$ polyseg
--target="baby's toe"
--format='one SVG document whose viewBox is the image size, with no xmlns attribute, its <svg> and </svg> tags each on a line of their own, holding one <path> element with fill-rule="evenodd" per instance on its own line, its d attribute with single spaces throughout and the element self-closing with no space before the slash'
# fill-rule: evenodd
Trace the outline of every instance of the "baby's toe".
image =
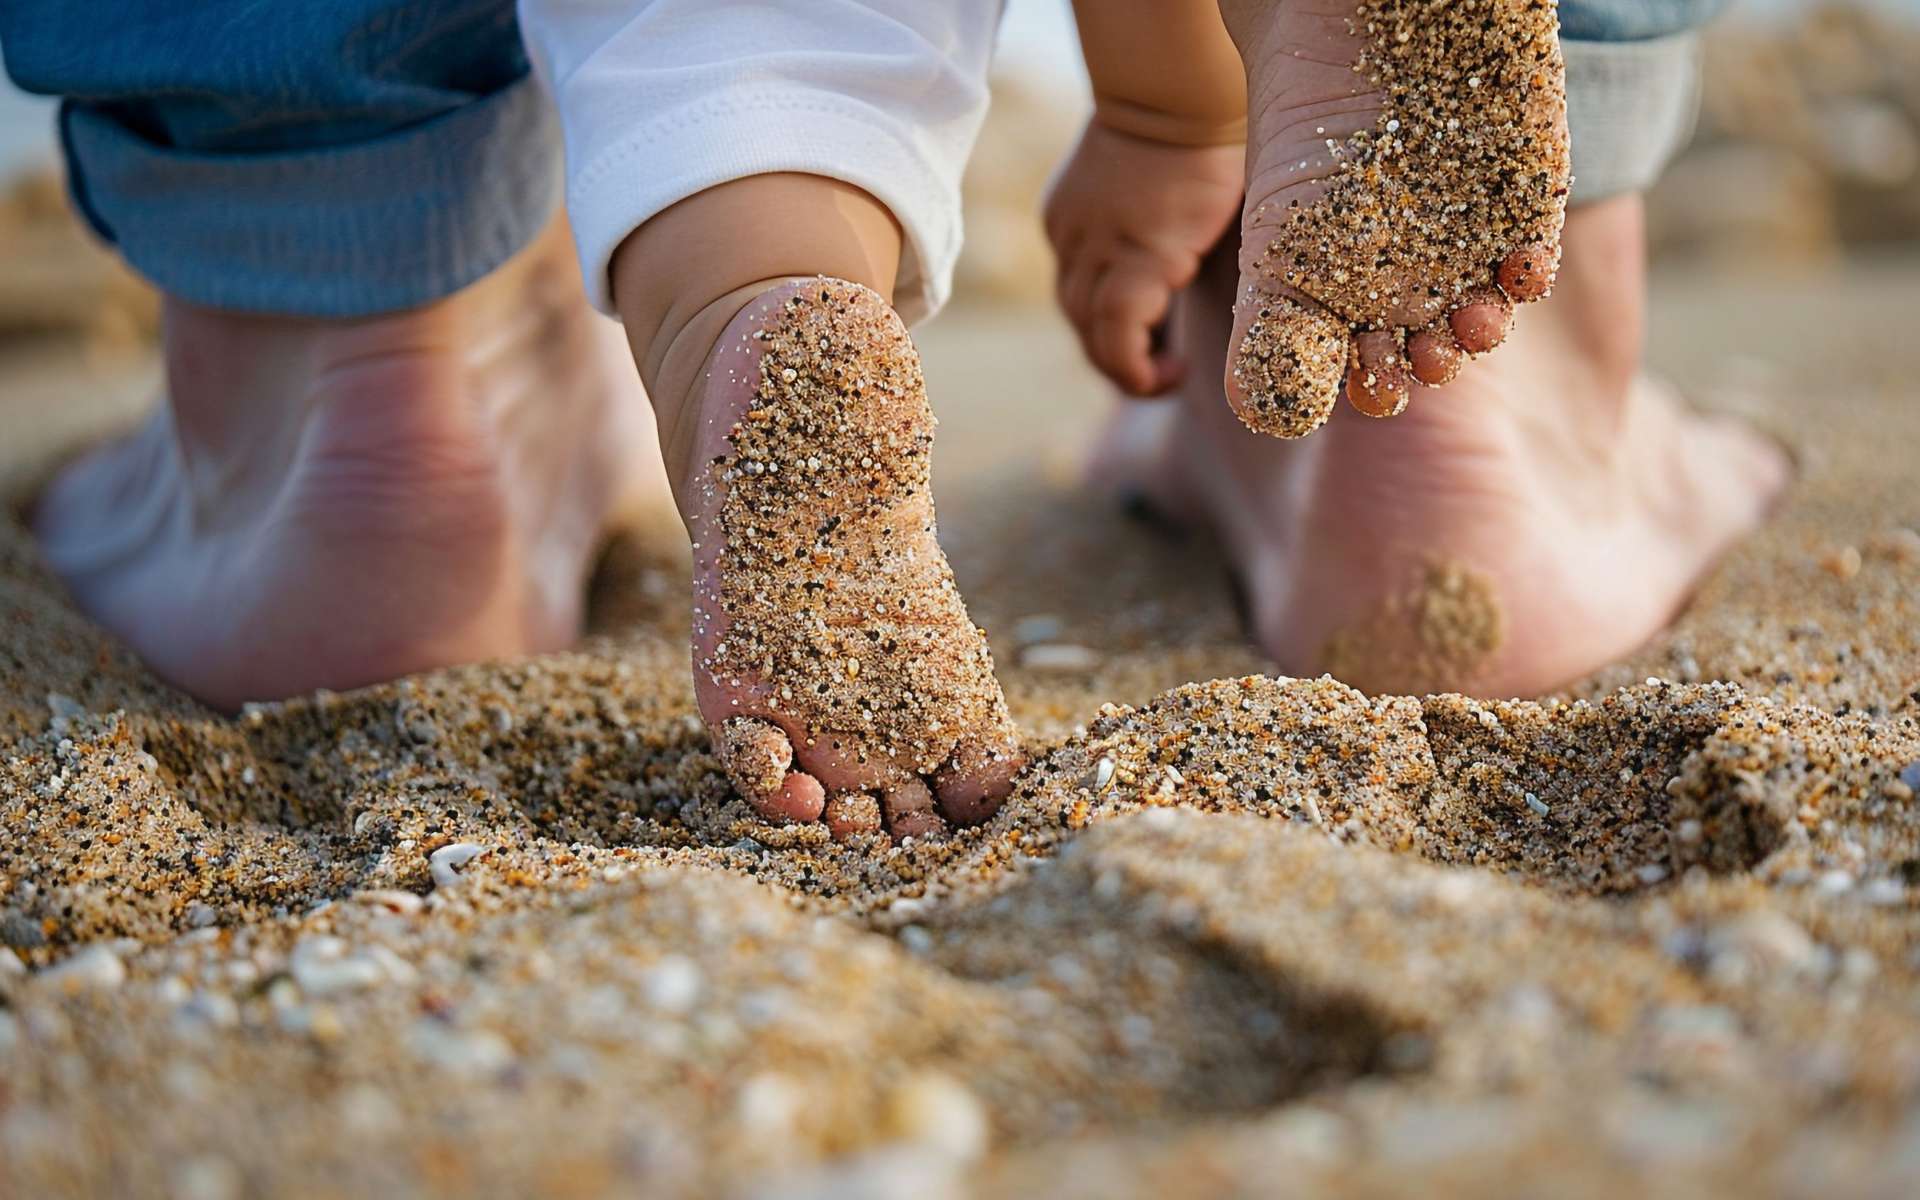
<svg viewBox="0 0 1920 1200">
<path fill-rule="evenodd" d="M 1434 387 L 1442 386 L 1455 379 L 1466 358 L 1445 321 L 1435 323 L 1408 335 L 1406 352 L 1411 374 L 1422 384 Z"/>
<path fill-rule="evenodd" d="M 729 780 L 762 817 L 775 821 L 807 822 L 820 817 L 826 795 L 819 781 L 806 773 L 791 770 L 794 750 L 785 732 L 775 723 L 755 717 L 736 717 L 723 722 L 718 731 L 717 751 Z"/>
<path fill-rule="evenodd" d="M 1523 246 L 1509 254 L 1500 264 L 1497 274 L 1499 286 L 1507 296 L 1516 302 L 1528 302 L 1542 298 L 1550 291 L 1559 265 L 1559 244 L 1541 242 Z"/>
<path fill-rule="evenodd" d="M 838 792 L 826 799 L 821 818 L 835 841 L 846 842 L 858 836 L 878 834 L 883 829 L 880 803 L 870 794 L 857 791 Z"/>
<path fill-rule="evenodd" d="M 880 807 L 886 827 L 896 842 L 909 838 L 923 838 L 944 832 L 948 826 L 936 810 L 933 795 L 924 782 L 915 775 L 887 787 L 881 796 Z"/>
<path fill-rule="evenodd" d="M 953 823 L 961 825 L 976 824 L 991 818 L 1011 791 L 1014 779 L 1025 764 L 1017 739 L 1010 728 L 1001 735 L 990 739 L 962 743 L 933 779 L 940 811 Z"/>
<path fill-rule="evenodd" d="M 1325 422 L 1337 402 L 1348 364 L 1350 341 L 1346 325 L 1324 309 L 1277 294 L 1248 291 L 1238 306 L 1226 383 L 1227 399 L 1243 423 L 1257 432 L 1288 438 L 1304 437 Z"/>
<path fill-rule="evenodd" d="M 1398 333 L 1393 331 L 1366 331 L 1355 336 L 1353 361 L 1348 375 L 1347 394 L 1353 407 L 1367 416 L 1384 418 L 1397 415 L 1405 410 L 1410 399 L 1411 380 Z"/>
<path fill-rule="evenodd" d="M 1470 354 L 1482 353 L 1499 345 L 1507 335 L 1512 321 L 1512 303 L 1496 289 L 1488 288 L 1469 293 L 1449 317 L 1449 325 L 1459 346 Z"/>
</svg>

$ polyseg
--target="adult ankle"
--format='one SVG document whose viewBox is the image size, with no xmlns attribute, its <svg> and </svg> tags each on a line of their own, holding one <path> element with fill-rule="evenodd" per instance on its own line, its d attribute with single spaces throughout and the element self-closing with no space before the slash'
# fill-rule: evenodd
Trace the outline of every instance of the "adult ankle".
<svg viewBox="0 0 1920 1200">
<path fill-rule="evenodd" d="M 1544 311 L 1555 315 L 1554 330 L 1586 370 L 1592 373 L 1606 395 L 1624 395 L 1641 368 L 1646 336 L 1646 235 L 1642 195 L 1630 193 L 1570 209 L 1562 237 L 1563 261 L 1549 305 Z"/>
</svg>

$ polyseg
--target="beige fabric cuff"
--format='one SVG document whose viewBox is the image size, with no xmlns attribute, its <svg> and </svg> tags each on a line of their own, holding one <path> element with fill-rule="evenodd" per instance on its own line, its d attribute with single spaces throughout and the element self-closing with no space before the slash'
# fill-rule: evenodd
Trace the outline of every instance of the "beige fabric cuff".
<svg viewBox="0 0 1920 1200">
<path fill-rule="evenodd" d="M 1649 187 L 1690 136 L 1698 114 L 1700 83 L 1698 34 L 1688 32 L 1667 37 L 1627 42 L 1564 41 L 1573 178 L 1571 203 L 1582 204 Z"/>
</svg>

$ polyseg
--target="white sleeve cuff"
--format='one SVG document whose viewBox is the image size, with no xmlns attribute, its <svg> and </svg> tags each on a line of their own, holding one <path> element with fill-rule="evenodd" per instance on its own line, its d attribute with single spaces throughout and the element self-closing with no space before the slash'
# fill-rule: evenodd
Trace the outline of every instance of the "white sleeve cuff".
<svg viewBox="0 0 1920 1200">
<path fill-rule="evenodd" d="M 929 316 L 946 302 L 962 238 L 959 192 L 964 153 L 933 162 L 914 132 L 871 104 L 813 86 L 777 83 L 724 89 L 682 100 L 617 134 L 568 171 L 567 204 L 589 298 L 601 311 L 612 312 L 608 273 L 612 253 L 635 228 L 676 202 L 722 183 L 761 174 L 786 172 L 818 175 L 858 186 L 886 205 L 905 232 L 894 305 L 909 324 Z"/>
</svg>

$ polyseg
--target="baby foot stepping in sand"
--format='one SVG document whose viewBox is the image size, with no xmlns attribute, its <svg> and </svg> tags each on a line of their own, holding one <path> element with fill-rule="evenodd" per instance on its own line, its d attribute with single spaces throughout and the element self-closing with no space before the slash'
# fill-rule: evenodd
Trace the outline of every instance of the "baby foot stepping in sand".
<svg viewBox="0 0 1920 1200">
<path fill-rule="evenodd" d="M 703 381 L 701 448 L 707 469 L 692 503 L 696 551 L 695 674 L 699 703 L 730 781 L 763 819 L 786 822 L 823 821 L 842 840 L 884 829 L 896 839 L 937 835 L 951 822 L 972 823 L 992 815 L 1022 760 L 983 633 L 971 623 L 936 538 L 928 469 L 934 426 L 915 351 L 900 320 L 878 295 L 855 284 L 820 278 L 777 286 L 748 305 L 720 337 Z"/>
</svg>

